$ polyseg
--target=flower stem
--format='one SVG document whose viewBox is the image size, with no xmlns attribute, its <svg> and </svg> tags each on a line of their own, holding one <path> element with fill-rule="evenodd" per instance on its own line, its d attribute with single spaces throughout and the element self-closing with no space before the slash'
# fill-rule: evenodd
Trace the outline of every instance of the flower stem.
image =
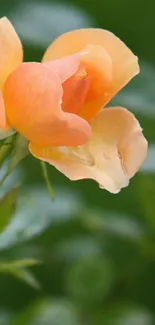
<svg viewBox="0 0 155 325">
<path fill-rule="evenodd" d="M 45 162 L 43 161 L 41 161 L 41 165 L 44 179 L 48 189 L 50 196 L 52 199 L 53 200 L 55 196 L 54 190 L 49 179 L 48 173 L 47 170 L 47 166 Z"/>
</svg>

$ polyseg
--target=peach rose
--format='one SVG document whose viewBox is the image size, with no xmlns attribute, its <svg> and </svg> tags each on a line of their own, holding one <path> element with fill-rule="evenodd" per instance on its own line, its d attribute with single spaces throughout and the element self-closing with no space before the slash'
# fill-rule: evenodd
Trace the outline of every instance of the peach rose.
<svg viewBox="0 0 155 325">
<path fill-rule="evenodd" d="M 101 29 L 80 29 L 62 35 L 52 43 L 43 56 L 42 63 L 22 63 L 22 46 L 11 24 L 7 19 L 0 19 L 0 84 L 1 88 L 0 107 L 0 126 L 4 131 L 10 126 L 30 141 L 29 150 L 34 156 L 54 166 L 71 180 L 76 180 L 88 178 L 93 179 L 102 187 L 113 193 L 118 193 L 122 187 L 126 187 L 145 159 L 147 151 L 147 142 L 142 134 L 142 130 L 134 115 L 125 108 L 117 107 L 103 108 L 115 95 L 123 87 L 139 72 L 137 58 L 116 36 L 109 32 Z"/>
</svg>

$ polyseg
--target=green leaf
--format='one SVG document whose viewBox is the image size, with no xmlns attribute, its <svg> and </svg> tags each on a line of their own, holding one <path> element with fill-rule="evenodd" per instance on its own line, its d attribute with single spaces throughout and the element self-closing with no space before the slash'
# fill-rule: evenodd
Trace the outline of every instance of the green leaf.
<svg viewBox="0 0 155 325">
<path fill-rule="evenodd" d="M 78 193 L 74 193 L 68 190 L 64 190 L 64 188 L 57 188 L 57 194 L 55 198 L 52 202 L 48 194 L 46 189 L 42 187 L 29 187 L 24 190 L 20 190 L 18 197 L 16 213 L 14 217 L 9 225 L 6 230 L 0 237 L 0 248 L 1 250 L 7 247 L 29 239 L 39 234 L 43 231 L 53 222 L 59 223 L 64 222 L 67 220 L 75 218 L 75 216 L 79 215 L 83 209 L 84 205 Z"/>
<path fill-rule="evenodd" d="M 3 177 L 0 182 L 0 185 L 2 185 L 5 180 L 12 171 L 21 161 L 22 160 L 29 154 L 28 145 L 28 140 L 27 140 L 19 134 L 17 134 L 16 137 L 13 150 L 10 158 L 9 159 L 8 167 Z"/>
<path fill-rule="evenodd" d="M 28 259 L 18 260 L 6 262 L 0 262 L 0 271 L 3 270 L 9 270 L 21 268 L 26 267 L 33 266 L 38 264 L 42 262 L 39 262 L 41 261 L 31 258 Z"/>
<path fill-rule="evenodd" d="M 13 136 L 9 136 L 3 143 L 2 145 L 1 143 L 0 150 L 0 165 L 1 167 L 5 159 L 11 151 L 13 148 L 16 136 L 17 135 L 11 135 Z"/>
<path fill-rule="evenodd" d="M 3 273 L 7 273 L 12 275 L 21 280 L 25 282 L 29 285 L 36 289 L 40 289 L 40 286 L 38 282 L 35 278 L 33 274 L 28 270 L 25 267 L 33 266 L 40 263 L 40 261 L 33 259 L 22 259 L 24 260 L 20 260 L 8 262 L 0 262 L 0 272 Z"/>
<path fill-rule="evenodd" d="M 18 268 L 20 269 L 13 269 L 8 272 L 20 280 L 24 281 L 26 283 L 30 286 L 37 290 L 40 289 L 40 285 L 32 273 L 28 270 L 23 268 Z"/>
<path fill-rule="evenodd" d="M 14 148 L 11 159 L 10 158 L 9 166 L 9 170 L 11 170 L 15 168 L 21 160 L 22 160 L 29 154 L 28 147 L 28 140 L 23 137 L 19 134 L 18 134 L 16 138 L 16 140 Z"/>
<path fill-rule="evenodd" d="M 14 214 L 16 207 L 16 202 L 17 198 L 18 188 L 14 188 L 1 199 L 0 204 L 0 233 L 4 230 L 9 223 L 11 219 L 13 214 Z"/>
<path fill-rule="evenodd" d="M 7 131 L 2 131 L 4 130 L 0 129 L 0 140 L 2 140 L 6 138 L 10 137 L 14 134 L 15 134 L 16 131 L 13 129 L 11 128 Z"/>
</svg>

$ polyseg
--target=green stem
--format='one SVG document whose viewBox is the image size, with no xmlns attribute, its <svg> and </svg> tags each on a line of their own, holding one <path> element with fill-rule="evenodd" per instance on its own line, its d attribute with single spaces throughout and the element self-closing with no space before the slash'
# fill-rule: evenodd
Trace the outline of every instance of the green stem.
<svg viewBox="0 0 155 325">
<path fill-rule="evenodd" d="M 47 166 L 45 162 L 43 161 L 41 161 L 41 165 L 44 179 L 48 189 L 50 196 L 52 199 L 53 200 L 55 196 L 54 190 L 49 179 L 48 173 L 47 170 Z"/>
</svg>

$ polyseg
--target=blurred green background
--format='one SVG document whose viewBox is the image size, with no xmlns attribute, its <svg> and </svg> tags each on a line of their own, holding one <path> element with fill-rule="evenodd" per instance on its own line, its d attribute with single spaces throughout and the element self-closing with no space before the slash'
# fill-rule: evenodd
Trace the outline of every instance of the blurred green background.
<svg viewBox="0 0 155 325">
<path fill-rule="evenodd" d="M 102 190 L 92 181 L 71 182 L 53 168 L 48 168 L 51 180 L 56 192 L 56 199 L 52 203 L 45 186 L 39 161 L 29 156 L 8 179 L 0 190 L 1 197 L 17 184 L 22 181 L 22 187 L 19 191 L 15 189 L 8 194 L 2 201 L 0 207 L 1 224 L 5 223 L 0 231 L 0 325 L 155 325 L 155 107 L 155 17 L 155 0 L 148 0 L 144 3 L 140 0 L 98 0 L 94 1 L 84 0 L 61 1 L 47 0 L 0 0 L 0 16 L 6 16 L 11 20 L 22 40 L 24 47 L 26 61 L 39 61 L 44 51 L 56 36 L 66 31 L 82 27 L 99 27 L 110 30 L 123 40 L 140 59 L 141 74 L 134 80 L 113 100 L 113 104 L 118 104 L 132 110 L 140 121 L 149 144 L 148 158 L 141 170 L 130 183 L 129 187 L 121 191 L 117 196 Z M 16 210 L 14 203 L 17 196 Z M 36 259 L 42 262 L 37 264 Z"/>
</svg>

